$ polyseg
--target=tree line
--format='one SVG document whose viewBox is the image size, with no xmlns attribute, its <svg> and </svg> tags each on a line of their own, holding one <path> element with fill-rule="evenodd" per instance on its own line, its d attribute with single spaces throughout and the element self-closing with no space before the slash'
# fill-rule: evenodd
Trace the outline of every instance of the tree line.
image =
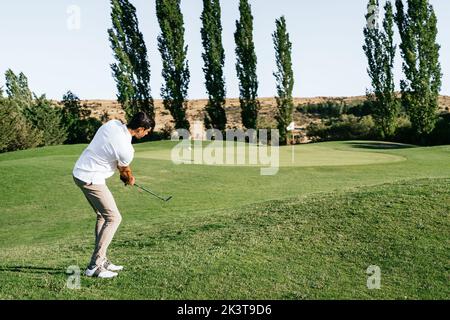
<svg viewBox="0 0 450 320">
<path fill-rule="evenodd" d="M 140 31 L 135 7 L 127 0 L 111 0 L 111 17 L 113 25 L 108 31 L 112 49 L 117 61 L 111 65 L 118 90 L 117 97 L 128 118 L 137 111 L 145 111 L 154 118 L 154 106 L 149 87 L 150 65 L 147 59 L 145 43 Z M 162 75 L 164 82 L 161 91 L 164 106 L 170 113 L 173 119 L 175 128 L 189 129 L 189 123 L 186 117 L 187 97 L 190 75 L 188 62 L 186 57 L 188 48 L 184 42 L 184 23 L 179 0 L 156 0 L 156 13 L 161 32 L 158 38 L 158 48 L 163 62 Z M 203 69 L 208 100 L 205 110 L 204 124 L 207 129 L 225 130 L 227 122 L 225 107 L 226 89 L 223 69 L 225 60 L 225 54 L 222 42 L 221 7 L 219 0 L 203 0 L 201 36 L 203 48 L 202 56 L 204 64 Z M 256 72 L 257 60 L 253 38 L 253 17 L 249 0 L 239 0 L 240 17 L 236 22 L 236 29 L 234 36 L 236 47 L 236 71 L 239 81 L 241 116 L 243 126 L 247 129 L 258 129 L 258 113 L 260 106 L 258 99 L 258 81 Z M 286 25 L 286 20 L 284 15 L 275 21 L 276 29 L 272 36 L 274 45 L 277 70 L 274 74 L 277 84 L 277 120 L 280 133 L 280 141 L 285 141 L 286 127 L 292 120 L 293 105 L 292 92 L 294 82 L 291 55 L 292 47 Z"/>
<path fill-rule="evenodd" d="M 433 8 L 427 0 L 408 0 L 406 9 L 402 0 L 395 0 L 395 8 L 390 0 L 385 2 L 382 26 L 378 24 L 379 0 L 369 0 L 365 17 L 368 22 L 364 30 L 364 43 L 363 48 L 368 60 L 368 72 L 373 87 L 367 91 L 368 105 L 379 138 L 389 139 L 394 137 L 406 114 L 416 142 L 425 143 L 424 139 L 432 134 L 438 123 L 438 100 L 442 75 L 439 60 L 439 46 L 436 42 L 437 30 L 437 19 Z M 90 141 L 102 121 L 92 118 L 89 109 L 70 91 L 63 96 L 62 109 L 43 95 L 38 97 L 29 89 L 27 77 L 22 73 L 16 75 L 11 69 L 5 73 L 6 81 L 6 92 L 0 91 L 0 152 L 65 143 L 82 143 Z M 136 111 L 143 111 L 155 118 L 154 105 L 150 87 L 150 65 L 143 36 L 140 30 L 135 7 L 127 0 L 111 0 L 111 15 L 112 27 L 107 30 L 115 61 L 110 67 L 117 86 L 117 98 L 129 119 Z M 156 13 L 161 32 L 157 39 L 163 64 L 162 75 L 164 82 L 160 90 L 164 107 L 171 113 L 175 128 L 190 129 L 186 115 L 187 107 L 187 95 L 190 78 L 189 63 L 187 59 L 188 46 L 184 42 L 184 23 L 179 0 L 156 0 Z M 204 127 L 225 131 L 227 122 L 225 107 L 226 90 L 223 70 L 225 57 L 222 41 L 221 9 L 219 0 L 202 0 L 201 29 L 203 69 L 208 100 L 205 110 Z M 257 59 L 253 37 L 253 19 L 251 7 L 248 0 L 240 0 L 235 32 L 236 71 L 239 81 L 239 95 L 242 124 L 246 129 L 259 129 L 258 114 L 260 107 L 258 99 Z M 277 70 L 273 73 L 276 80 L 276 118 L 281 143 L 286 141 L 287 132 L 286 128 L 293 119 L 293 97 L 294 77 L 292 67 L 292 46 L 285 16 L 275 20 L 275 30 L 272 36 Z M 397 46 L 394 42 L 394 28 L 396 24 L 401 40 L 399 46 L 403 62 L 404 79 L 400 81 L 400 97 L 395 91 L 395 82 L 393 70 Z"/>
<path fill-rule="evenodd" d="M 6 86 L 6 96 L 0 87 L 0 152 L 5 152 L 45 146 L 64 144 L 87 143 L 92 139 L 95 133 L 103 122 L 91 116 L 91 112 L 87 106 L 81 103 L 80 99 L 73 93 L 69 91 L 63 96 L 62 105 L 48 99 L 44 95 L 38 96 L 29 89 L 27 77 L 22 73 L 16 74 L 10 68 L 5 72 Z"/>
<path fill-rule="evenodd" d="M 373 106 L 372 113 L 381 138 L 390 138 L 394 136 L 402 109 L 410 120 L 415 142 L 424 143 L 426 137 L 432 133 L 435 128 L 438 118 L 438 99 L 441 86 L 442 75 L 439 60 L 439 45 L 436 41 L 437 33 L 437 19 L 432 5 L 426 0 L 407 0 L 407 9 L 402 0 L 395 0 L 396 14 L 391 1 L 387 0 L 384 7 L 385 14 L 381 27 L 377 21 L 380 8 L 379 0 L 369 0 L 366 18 L 368 23 L 364 29 L 365 43 L 363 48 L 368 60 L 368 71 L 372 84 L 372 89 L 366 93 Z M 405 78 L 400 81 L 400 98 L 396 95 L 393 69 L 396 50 L 397 46 L 394 42 L 394 27 L 396 23 L 401 41 L 399 46 L 403 62 L 402 67 Z"/>
<path fill-rule="evenodd" d="M 91 112 L 73 92 L 69 91 L 63 96 L 62 105 L 48 99 L 43 95 L 38 97 L 29 89 L 27 77 L 22 73 L 16 75 L 11 69 L 5 73 L 6 81 L 6 96 L 0 87 L 0 152 L 10 151 L 66 143 L 85 143 L 90 141 L 102 122 L 91 116 Z M 115 61 L 110 67 L 117 86 L 117 99 L 124 110 L 127 120 L 138 111 L 144 111 L 154 119 L 154 104 L 150 87 L 150 65 L 143 36 L 140 31 L 135 7 L 127 0 L 111 0 L 111 14 L 112 28 L 107 30 Z M 184 22 L 180 7 L 180 0 L 156 0 L 156 11 L 161 33 L 158 37 L 158 47 L 163 63 L 162 75 L 164 82 L 161 91 L 164 107 L 171 112 L 175 128 L 189 129 L 190 125 L 186 118 L 187 94 L 190 77 L 189 66 L 186 58 L 188 48 L 184 43 Z M 203 0 L 202 24 L 201 35 L 204 51 L 202 55 L 204 62 L 205 84 L 208 96 L 204 122 L 206 127 L 225 131 L 227 122 L 225 108 L 226 89 L 223 72 L 225 57 L 222 41 L 221 10 L 219 0 Z M 253 18 L 248 0 L 239 0 L 240 19 L 236 21 L 236 71 L 240 80 L 239 84 L 242 121 L 246 128 L 255 130 L 258 126 L 258 118 L 259 104 L 257 95 L 258 83 L 256 72 L 257 63 L 253 38 Z M 285 132 L 285 124 L 290 122 L 293 108 L 292 101 L 293 74 L 291 60 L 291 45 L 286 27 L 285 17 L 281 17 L 276 23 L 276 30 L 273 34 L 278 70 L 275 74 L 277 81 L 277 88 L 280 96 L 277 100 L 280 129 Z M 103 121 L 109 118 L 106 114 Z"/>
<path fill-rule="evenodd" d="M 407 0 L 407 10 L 402 0 L 395 0 L 396 14 L 390 0 L 384 6 L 385 16 L 380 27 L 378 22 L 379 0 L 369 0 L 366 18 L 368 23 L 364 30 L 364 51 L 368 60 L 368 73 L 372 83 L 372 89 L 367 91 L 367 97 L 371 105 L 371 113 L 377 129 L 377 136 L 382 139 L 393 138 L 400 121 L 399 117 L 404 111 L 409 119 L 417 143 L 423 142 L 424 137 L 432 132 L 437 122 L 438 100 L 442 76 L 439 61 L 439 46 L 436 42 L 437 20 L 434 10 L 427 0 Z M 158 46 L 163 62 L 162 74 L 164 81 L 161 91 L 165 108 L 169 110 L 174 120 L 175 128 L 189 129 L 189 123 L 186 118 L 186 100 L 190 73 L 186 57 L 188 48 L 184 43 L 184 24 L 179 0 L 156 0 L 157 16 L 161 32 L 158 38 Z M 128 115 L 139 109 L 146 110 L 154 116 L 151 98 L 143 109 L 139 107 L 139 88 L 135 81 L 144 68 L 147 80 L 150 74 L 148 62 L 138 64 L 133 62 L 145 60 L 145 44 L 140 33 L 135 8 L 126 0 L 111 0 L 113 28 L 109 30 L 112 47 L 118 62 L 112 65 L 118 91 L 118 98 Z M 226 87 L 223 72 L 225 56 L 222 40 L 221 9 L 219 0 L 203 0 L 201 39 L 202 37 L 205 85 L 208 96 L 204 122 L 206 128 L 225 130 L 227 121 L 225 110 Z M 258 100 L 257 58 L 253 38 L 253 17 L 248 0 L 239 0 L 239 18 L 236 22 L 236 30 L 234 34 L 236 58 L 236 71 L 239 82 L 241 117 L 243 126 L 248 129 L 258 129 L 258 112 L 260 108 Z M 276 100 L 277 104 L 275 117 L 280 133 L 280 141 L 284 142 L 286 138 L 286 127 L 293 119 L 293 107 L 292 95 L 294 80 L 292 68 L 292 46 L 286 24 L 286 20 L 284 15 L 275 21 L 276 31 L 272 34 L 277 69 L 274 73 L 277 92 Z M 395 92 L 395 82 L 393 70 L 397 46 L 394 42 L 394 25 L 397 25 L 401 40 L 400 48 L 405 78 L 400 81 L 401 97 Z M 148 86 L 143 86 L 144 94 L 148 93 Z M 121 97 L 130 97 L 125 102 Z M 114 39 L 123 39 L 119 43 Z"/>
</svg>

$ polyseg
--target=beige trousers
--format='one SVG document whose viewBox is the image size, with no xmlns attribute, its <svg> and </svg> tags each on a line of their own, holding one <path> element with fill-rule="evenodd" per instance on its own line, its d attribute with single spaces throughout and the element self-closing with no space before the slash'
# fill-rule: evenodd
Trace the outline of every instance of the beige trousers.
<svg viewBox="0 0 450 320">
<path fill-rule="evenodd" d="M 95 248 L 89 265 L 91 268 L 95 266 L 102 266 L 107 260 L 106 253 L 115 233 L 120 225 L 122 218 L 112 194 L 106 185 L 102 185 L 88 184 L 74 177 L 73 177 L 75 184 L 81 189 L 89 203 L 92 207 L 97 216 L 95 231 Z"/>
</svg>

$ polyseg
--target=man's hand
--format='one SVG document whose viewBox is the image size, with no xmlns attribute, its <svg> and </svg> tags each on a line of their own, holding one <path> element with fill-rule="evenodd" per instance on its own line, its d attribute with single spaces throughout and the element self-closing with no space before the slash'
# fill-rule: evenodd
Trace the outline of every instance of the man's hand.
<svg viewBox="0 0 450 320">
<path fill-rule="evenodd" d="M 120 178 L 122 182 L 124 182 L 125 185 L 129 185 L 133 186 L 135 182 L 135 179 L 133 175 L 129 166 L 125 167 L 121 167 L 119 165 L 118 168 L 120 174 Z"/>
</svg>

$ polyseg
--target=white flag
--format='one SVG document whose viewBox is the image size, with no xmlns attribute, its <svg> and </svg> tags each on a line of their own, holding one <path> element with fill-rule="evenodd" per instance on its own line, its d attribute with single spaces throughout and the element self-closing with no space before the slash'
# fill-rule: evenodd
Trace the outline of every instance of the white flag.
<svg viewBox="0 0 450 320">
<path fill-rule="evenodd" d="M 295 130 L 295 123 L 293 122 L 292 121 L 286 129 L 289 131 L 291 131 Z"/>
</svg>

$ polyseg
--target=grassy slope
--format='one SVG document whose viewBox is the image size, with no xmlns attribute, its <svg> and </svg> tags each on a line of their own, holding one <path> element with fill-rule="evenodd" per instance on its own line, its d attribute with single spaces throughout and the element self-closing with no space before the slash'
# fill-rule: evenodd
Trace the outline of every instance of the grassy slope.
<svg viewBox="0 0 450 320">
<path fill-rule="evenodd" d="M 450 147 L 420 148 L 400 148 L 372 143 L 350 142 L 302 146 L 296 150 L 296 165 L 281 168 L 277 176 L 259 176 L 259 168 L 185 165 L 176 166 L 166 159 L 172 143 L 163 142 L 138 145 L 134 166 L 137 177 L 145 184 L 162 193 L 174 195 L 174 199 L 166 204 L 158 202 L 135 190 L 123 188 L 114 177 L 110 185 L 125 219 L 111 248 L 110 257 L 115 261 L 125 263 L 128 269 L 112 282 L 82 278 L 82 290 L 74 291 L 65 288 L 65 268 L 70 265 L 85 266 L 92 248 L 93 217 L 86 202 L 71 180 L 70 169 L 84 146 L 69 146 L 39 149 L 0 155 L 1 192 L 0 239 L 0 298 L 316 298 L 448 298 L 448 252 L 450 168 L 446 164 L 450 151 Z M 380 266 L 382 271 L 382 290 L 372 291 L 366 289 L 366 268 L 372 264 Z M 367 161 L 369 151 L 388 161 L 406 159 L 398 162 L 355 165 Z M 281 152 L 282 164 L 288 162 L 290 148 Z M 341 155 L 349 151 L 349 160 Z"/>
</svg>

